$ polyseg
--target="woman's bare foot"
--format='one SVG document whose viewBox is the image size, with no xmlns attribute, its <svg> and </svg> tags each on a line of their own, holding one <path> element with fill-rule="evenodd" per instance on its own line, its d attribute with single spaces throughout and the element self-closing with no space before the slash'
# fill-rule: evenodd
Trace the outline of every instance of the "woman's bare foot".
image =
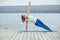
<svg viewBox="0 0 60 40">
<path fill-rule="evenodd" d="M 53 30 L 50 30 L 51 33 Z"/>
</svg>

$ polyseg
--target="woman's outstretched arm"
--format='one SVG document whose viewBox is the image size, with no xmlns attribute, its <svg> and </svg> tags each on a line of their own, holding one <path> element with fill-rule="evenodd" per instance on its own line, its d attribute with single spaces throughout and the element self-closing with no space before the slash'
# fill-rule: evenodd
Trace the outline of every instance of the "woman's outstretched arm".
<svg viewBox="0 0 60 40">
<path fill-rule="evenodd" d="M 28 10 L 27 14 L 29 17 L 30 13 L 30 9 L 31 3 L 29 0 L 28 6 Z"/>
</svg>

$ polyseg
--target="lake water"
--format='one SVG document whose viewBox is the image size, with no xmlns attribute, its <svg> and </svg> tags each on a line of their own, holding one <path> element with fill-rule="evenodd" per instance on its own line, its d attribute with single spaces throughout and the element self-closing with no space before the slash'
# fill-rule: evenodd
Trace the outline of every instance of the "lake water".
<svg viewBox="0 0 60 40">
<path fill-rule="evenodd" d="M 0 13 L 0 28 L 20 28 L 26 25 L 24 24 L 26 23 L 22 23 L 21 18 L 21 14 L 23 13 Z M 40 19 L 41 21 L 42 19 L 42 23 L 43 22 L 47 25 L 51 27 L 60 27 L 60 13 L 31 13 L 31 15 Z M 36 26 L 34 24 L 30 23 L 29 22 L 29 26 Z M 25 12 L 25 14 L 26 14 L 26 13 Z"/>
</svg>

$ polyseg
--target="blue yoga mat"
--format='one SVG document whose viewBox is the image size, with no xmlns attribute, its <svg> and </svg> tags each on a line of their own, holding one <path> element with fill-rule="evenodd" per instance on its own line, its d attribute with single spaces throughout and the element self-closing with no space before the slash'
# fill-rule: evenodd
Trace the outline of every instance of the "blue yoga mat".
<svg viewBox="0 0 60 40">
<path fill-rule="evenodd" d="M 27 30 L 23 30 L 19 32 L 49 32 L 51 31 L 43 30 L 31 30 L 25 31 Z M 57 30 L 53 30 L 52 32 L 57 32 Z"/>
</svg>

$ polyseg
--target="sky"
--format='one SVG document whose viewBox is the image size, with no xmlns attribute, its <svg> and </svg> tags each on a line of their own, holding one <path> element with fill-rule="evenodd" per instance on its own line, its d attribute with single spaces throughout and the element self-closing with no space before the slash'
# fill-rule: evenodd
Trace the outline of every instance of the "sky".
<svg viewBox="0 0 60 40">
<path fill-rule="evenodd" d="M 31 1 L 31 5 L 60 5 L 60 0 L 0 0 L 0 6 L 8 6 L 21 5 L 28 5 L 28 2 Z"/>
</svg>

